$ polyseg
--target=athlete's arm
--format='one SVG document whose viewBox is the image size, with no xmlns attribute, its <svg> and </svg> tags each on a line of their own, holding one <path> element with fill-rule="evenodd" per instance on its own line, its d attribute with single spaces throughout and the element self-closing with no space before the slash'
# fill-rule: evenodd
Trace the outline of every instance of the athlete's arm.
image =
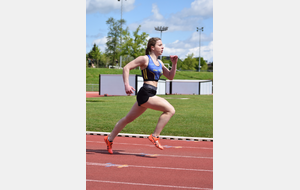
<svg viewBox="0 0 300 190">
<path fill-rule="evenodd" d="M 163 71 L 163 75 L 170 80 L 174 80 L 173 79 L 176 73 L 177 67 L 178 56 L 174 55 L 171 55 L 170 57 L 172 64 L 172 69 L 170 70 L 163 65 L 165 64 L 162 64 L 163 68 L 162 66 Z"/>
<path fill-rule="evenodd" d="M 135 90 L 131 85 L 130 87 L 129 80 L 129 74 L 130 70 L 131 70 L 139 66 L 142 67 L 147 63 L 147 56 L 139 56 L 139 57 L 130 62 L 125 66 L 124 65 L 123 72 L 123 78 L 125 89 L 126 94 L 132 94 L 134 89 L 135 92 Z"/>
</svg>

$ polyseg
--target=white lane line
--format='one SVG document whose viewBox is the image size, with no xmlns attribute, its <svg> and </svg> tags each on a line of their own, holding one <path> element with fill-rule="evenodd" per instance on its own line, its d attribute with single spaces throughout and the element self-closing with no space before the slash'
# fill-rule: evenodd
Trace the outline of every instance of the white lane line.
<svg viewBox="0 0 300 190">
<path fill-rule="evenodd" d="M 150 154 L 140 153 L 124 152 L 118 151 L 120 152 L 115 152 L 114 154 L 118 155 L 116 154 L 133 155 L 137 156 L 154 157 L 161 156 L 170 157 L 187 158 L 206 159 L 213 159 L 213 157 L 205 157 L 195 156 L 191 156 L 175 155 L 159 154 Z M 107 153 L 107 151 L 105 150 L 97 150 L 96 153 Z M 89 152 L 88 150 L 87 152 Z"/>
<path fill-rule="evenodd" d="M 214 148 L 200 147 L 195 147 L 179 146 L 175 146 L 163 145 L 163 147 L 170 148 L 188 148 L 203 149 L 212 149 Z M 118 144 L 129 145 L 133 145 L 144 146 L 153 147 L 153 145 L 140 144 L 130 143 L 116 143 Z M 92 143 L 103 143 L 103 144 L 106 142 L 96 141 L 87 141 L 85 142 Z"/>
<path fill-rule="evenodd" d="M 101 166 L 110 167 L 112 166 L 120 168 L 127 167 L 133 167 L 142 168 L 155 169 L 159 169 L 176 170 L 192 171 L 203 172 L 213 172 L 213 170 L 196 169 L 180 168 L 163 167 L 149 166 L 130 165 L 124 164 L 126 165 L 122 164 L 118 164 L 104 163 L 98 163 L 86 162 L 87 165 L 92 165 Z"/>
<path fill-rule="evenodd" d="M 153 157 L 158 156 L 175 157 L 184 158 L 194 158 L 209 159 L 213 159 L 213 157 L 207 157 L 191 156 L 175 155 L 159 154 L 150 154 L 138 153 L 122 152 L 118 152 L 120 153 L 137 155 L 144 156 L 149 156 Z"/>
<path fill-rule="evenodd" d="M 98 180 L 86 179 L 87 182 L 92 182 L 109 183 L 121 184 L 132 185 L 147 186 L 162 187 L 173 188 L 190 189 L 195 189 L 208 190 L 212 190 L 212 188 L 205 188 L 195 187 L 179 186 L 166 185 L 152 184 L 138 183 L 124 182 L 116 181 L 112 181 Z"/>
</svg>

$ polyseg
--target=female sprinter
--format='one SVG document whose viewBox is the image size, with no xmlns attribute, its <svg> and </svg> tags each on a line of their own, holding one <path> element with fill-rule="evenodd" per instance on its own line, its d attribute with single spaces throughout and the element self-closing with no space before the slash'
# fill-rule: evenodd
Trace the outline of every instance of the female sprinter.
<svg viewBox="0 0 300 190">
<path fill-rule="evenodd" d="M 118 121 L 111 133 L 103 139 L 107 145 L 107 149 L 110 154 L 113 154 L 112 148 L 113 140 L 124 127 L 129 123 L 133 121 L 143 113 L 145 112 L 147 108 L 163 112 L 159 118 L 158 122 L 153 134 L 152 134 L 147 138 L 158 148 L 163 150 L 163 146 L 159 143 L 159 136 L 161 132 L 164 127 L 175 113 L 174 107 L 167 101 L 163 98 L 156 96 L 157 86 L 159 78 L 162 74 L 171 81 L 174 77 L 176 72 L 178 56 L 170 56 L 172 63 L 172 69 L 169 71 L 159 59 L 158 61 L 158 56 L 162 54 L 164 48 L 162 42 L 160 38 L 153 38 L 149 39 L 146 51 L 145 56 L 140 56 L 134 60 L 128 63 L 123 69 L 123 78 L 126 94 L 132 94 L 135 90 L 129 83 L 129 71 L 139 66 L 141 70 L 144 81 L 143 87 L 141 87 L 137 95 L 137 100 L 129 112 L 125 117 Z"/>
</svg>

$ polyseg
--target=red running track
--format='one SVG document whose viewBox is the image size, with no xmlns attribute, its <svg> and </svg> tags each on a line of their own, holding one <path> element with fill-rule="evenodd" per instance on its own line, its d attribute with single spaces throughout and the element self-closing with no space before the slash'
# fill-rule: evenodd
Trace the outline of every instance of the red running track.
<svg viewBox="0 0 300 190">
<path fill-rule="evenodd" d="M 108 190 L 116 190 L 120 189 L 124 190 L 141 189 L 145 190 L 162 189 L 199 189 L 206 190 L 213 189 L 213 142 L 199 141 L 191 141 L 171 140 L 161 139 L 160 142 L 164 146 L 164 150 L 157 149 L 147 138 L 116 137 L 114 141 L 113 148 L 114 154 L 109 154 L 106 149 L 106 145 L 104 141 L 104 136 L 94 135 L 86 135 L 86 190 L 93 190 L 103 189 Z"/>
<path fill-rule="evenodd" d="M 99 95 L 99 92 L 86 92 L 86 98 L 93 97 L 102 97 L 105 95 Z"/>
<path fill-rule="evenodd" d="M 104 97 L 104 95 L 99 95 L 99 92 L 86 92 L 86 98 L 97 97 Z M 108 96 L 120 96 L 118 95 L 105 95 Z"/>
</svg>

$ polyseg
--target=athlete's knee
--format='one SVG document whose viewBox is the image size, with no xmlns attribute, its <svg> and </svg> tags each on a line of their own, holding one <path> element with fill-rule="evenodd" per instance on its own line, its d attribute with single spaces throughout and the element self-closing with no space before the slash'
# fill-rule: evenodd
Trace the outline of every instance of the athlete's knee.
<svg viewBox="0 0 300 190">
<path fill-rule="evenodd" d="M 170 111 L 168 111 L 171 116 L 173 116 L 175 113 L 175 108 L 173 106 L 168 110 Z"/>
<path fill-rule="evenodd" d="M 171 112 L 173 116 L 174 115 L 176 111 L 175 110 L 174 106 Z"/>
</svg>

